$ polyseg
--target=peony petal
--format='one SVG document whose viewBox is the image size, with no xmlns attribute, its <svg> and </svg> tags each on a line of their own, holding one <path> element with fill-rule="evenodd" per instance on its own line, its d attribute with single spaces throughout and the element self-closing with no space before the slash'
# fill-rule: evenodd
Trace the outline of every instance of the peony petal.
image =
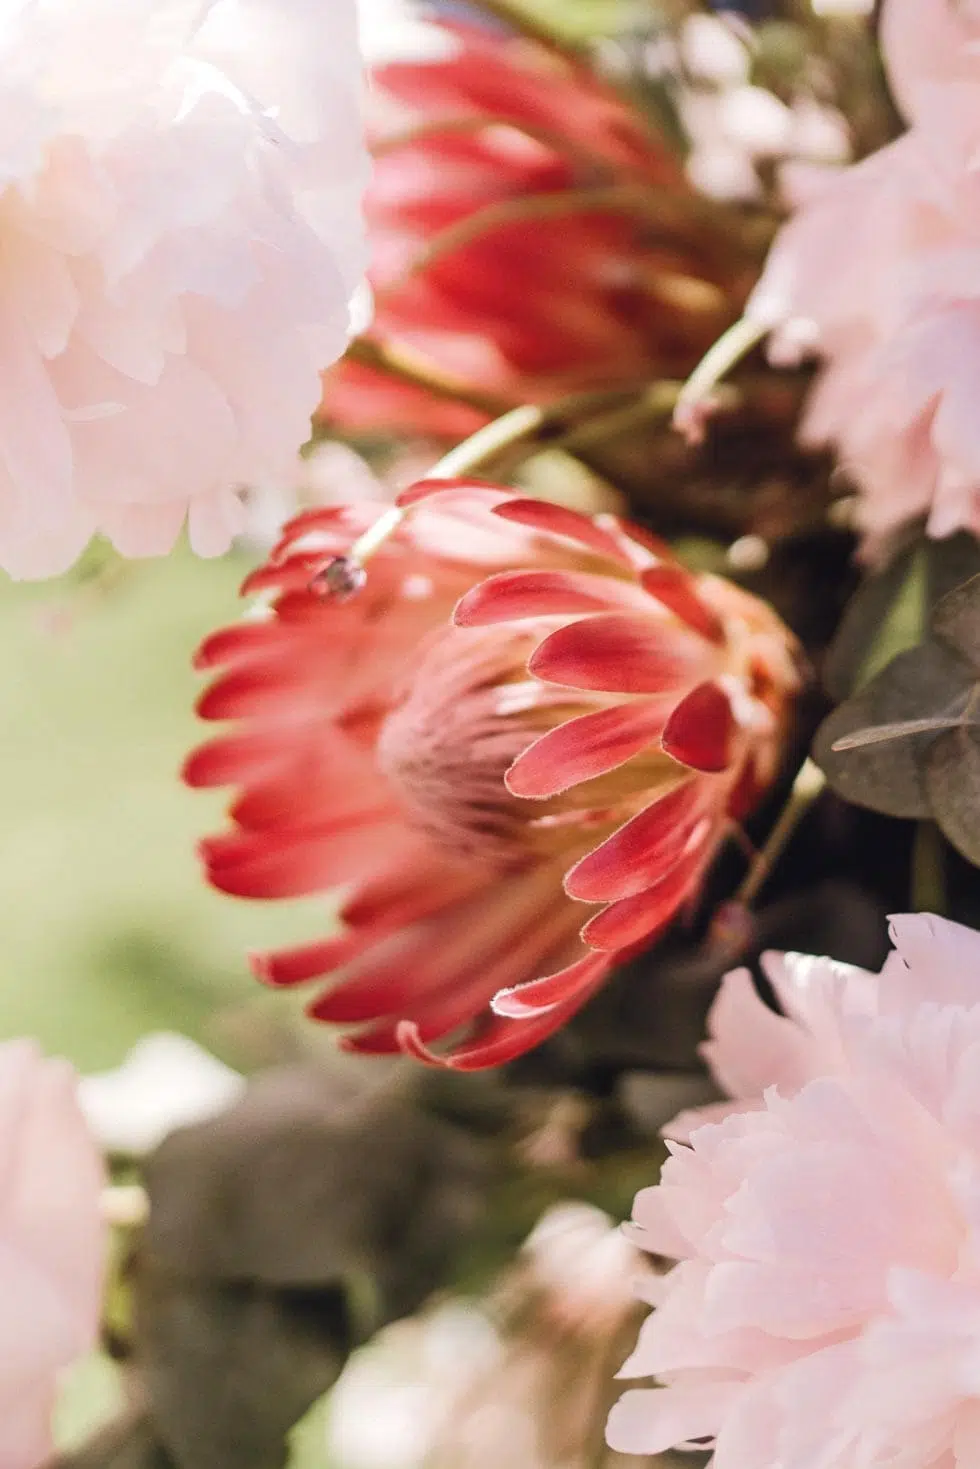
<svg viewBox="0 0 980 1469">
<path fill-rule="evenodd" d="M 712 1438 L 717 1434 L 727 1413 L 742 1387 L 742 1383 L 721 1377 L 707 1382 L 666 1388 L 629 1390 L 612 1409 L 607 1423 L 606 1440 L 610 1447 L 619 1453 L 644 1456 L 660 1454 L 671 1448 L 696 1440 Z"/>
</svg>

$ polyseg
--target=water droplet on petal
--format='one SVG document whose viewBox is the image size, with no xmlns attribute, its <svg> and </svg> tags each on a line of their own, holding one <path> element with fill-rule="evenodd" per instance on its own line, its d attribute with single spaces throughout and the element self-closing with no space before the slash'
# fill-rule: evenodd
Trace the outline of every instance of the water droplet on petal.
<svg viewBox="0 0 980 1469">
<path fill-rule="evenodd" d="M 324 598 L 345 602 L 358 594 L 367 583 L 367 571 L 361 564 L 347 557 L 341 556 L 334 558 L 316 573 L 309 585 L 311 592 Z"/>
</svg>

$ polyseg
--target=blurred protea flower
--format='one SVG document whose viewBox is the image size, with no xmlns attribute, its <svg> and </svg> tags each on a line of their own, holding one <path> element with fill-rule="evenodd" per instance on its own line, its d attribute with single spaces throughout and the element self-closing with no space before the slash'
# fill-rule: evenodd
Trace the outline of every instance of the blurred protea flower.
<svg viewBox="0 0 980 1469">
<path fill-rule="evenodd" d="M 714 1462 L 740 1469 L 832 1464 L 848 1469 L 951 1469 L 976 1463 L 980 1404 L 976 1367 L 980 1348 L 980 1160 L 978 1072 L 980 1049 L 980 934 L 927 913 L 892 918 L 893 951 L 878 977 L 822 957 L 770 956 L 767 971 L 786 1014 L 769 1012 L 745 973 L 730 977 L 716 1004 L 708 1058 L 720 1082 L 739 1099 L 729 1117 L 687 1118 L 688 1147 L 673 1143 L 659 1183 L 636 1196 L 634 1240 L 648 1250 L 679 1263 L 645 1295 L 655 1307 L 621 1376 L 659 1379 L 662 1384 L 625 1393 L 609 1420 L 609 1441 L 624 1451 L 653 1454 L 670 1446 L 715 1447 Z"/>
<path fill-rule="evenodd" d="M 157 554 L 170 549 L 186 518 L 193 547 L 206 556 L 224 551 L 243 520 L 236 487 L 284 472 L 309 433 L 309 418 L 319 399 L 319 370 L 343 352 L 350 330 L 349 303 L 363 271 L 360 196 L 366 178 L 354 0 L 336 0 L 323 15 L 302 0 L 132 0 L 26 0 L 5 8 L 0 45 L 3 102 L 12 122 L 4 155 L 0 332 L 5 364 L 0 425 L 0 564 L 15 575 L 48 575 L 69 567 L 96 530 L 108 535 L 125 555 Z"/>
<path fill-rule="evenodd" d="M 775 774 L 788 699 L 797 685 L 792 638 L 768 607 L 720 578 L 688 572 L 645 533 L 610 516 L 590 517 L 475 483 L 434 481 L 407 492 L 412 514 L 376 553 L 362 593 L 340 602 L 332 593 L 355 569 L 341 557 L 380 513 L 373 505 L 310 512 L 293 520 L 271 558 L 245 585 L 270 600 L 265 615 L 213 635 L 200 650 L 198 666 L 218 674 L 198 705 L 204 719 L 238 721 L 238 727 L 195 752 L 185 774 L 193 786 L 237 785 L 232 831 L 204 842 L 209 880 L 239 897 L 280 898 L 345 887 L 342 933 L 298 950 L 259 957 L 256 968 L 272 984 L 289 985 L 327 974 L 335 981 L 309 1005 L 314 1018 L 359 1028 L 343 1043 L 362 1053 L 406 1052 L 467 1069 L 499 1064 L 545 1039 L 594 994 L 619 959 L 660 932 L 697 893 L 719 844 Z M 431 1044 L 463 1033 L 454 1050 L 436 1057 Z"/>
<path fill-rule="evenodd" d="M 355 357 L 328 377 L 323 412 L 346 428 L 383 427 L 462 438 L 495 412 L 492 403 L 541 402 L 575 390 L 686 374 L 716 336 L 737 314 L 758 268 L 758 255 L 745 249 L 742 220 L 721 215 L 689 186 L 679 153 L 641 112 L 592 71 L 586 63 L 526 37 L 443 21 L 448 53 L 382 66 L 375 73 L 375 172 L 367 198 L 376 312 L 371 339 L 396 345 L 409 360 L 463 387 L 455 401 L 427 394 Z"/>
</svg>

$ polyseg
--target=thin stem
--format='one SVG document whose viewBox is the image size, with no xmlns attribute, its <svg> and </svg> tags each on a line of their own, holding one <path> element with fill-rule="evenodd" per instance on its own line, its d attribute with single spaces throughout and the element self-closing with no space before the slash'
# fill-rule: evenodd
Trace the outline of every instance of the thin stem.
<svg viewBox="0 0 980 1469">
<path fill-rule="evenodd" d="M 613 176 L 614 170 L 609 160 L 583 147 L 560 133 L 519 118 L 504 114 L 497 116 L 465 116 L 432 119 L 388 136 L 372 144 L 372 153 L 375 158 L 381 158 L 393 152 L 447 136 L 466 136 L 503 128 L 518 132 L 567 160 L 578 168 L 604 179 Z"/>
<path fill-rule="evenodd" d="M 721 381 L 768 333 L 770 327 L 747 317 L 741 317 L 711 347 L 686 382 L 679 396 L 675 410 L 675 422 L 680 428 L 695 422 L 710 396 Z"/>
<path fill-rule="evenodd" d="M 139 1184 L 121 1184 L 108 1186 L 103 1190 L 101 1198 L 101 1209 L 103 1220 L 112 1227 L 129 1229 L 138 1227 L 145 1223 L 149 1213 L 149 1200 L 145 1189 Z"/>
<path fill-rule="evenodd" d="M 409 276 L 425 271 L 436 261 L 486 235 L 511 224 L 558 218 L 570 215 L 605 212 L 633 213 L 644 217 L 648 210 L 637 187 L 631 184 L 609 184 L 528 194 L 486 205 L 436 233 L 412 263 L 408 272 Z"/>
<path fill-rule="evenodd" d="M 435 397 L 464 405 L 495 418 L 509 411 L 515 405 L 505 397 L 471 387 L 468 383 L 445 374 L 426 359 L 396 342 L 359 337 L 349 345 L 346 356 L 350 360 L 421 389 Z"/>
<path fill-rule="evenodd" d="M 600 437 L 616 430 L 627 407 L 635 415 L 638 402 L 649 402 L 644 416 L 656 411 L 668 413 L 675 399 L 674 384 L 654 384 L 638 389 L 616 389 L 578 394 L 550 406 L 522 405 L 483 427 L 443 457 L 426 476 L 427 480 L 447 480 L 472 476 L 487 476 L 500 461 L 519 451 L 521 459 L 541 444 L 573 452 L 576 435 L 593 424 L 604 426 Z M 411 504 L 386 511 L 352 546 L 344 561 L 361 567 L 400 526 L 415 507 Z"/>
<path fill-rule="evenodd" d="M 754 858 L 744 879 L 733 898 L 734 904 L 749 908 L 767 881 L 778 859 L 799 823 L 823 789 L 826 783 L 824 774 L 809 757 L 799 770 L 786 803 L 767 840 Z"/>
</svg>

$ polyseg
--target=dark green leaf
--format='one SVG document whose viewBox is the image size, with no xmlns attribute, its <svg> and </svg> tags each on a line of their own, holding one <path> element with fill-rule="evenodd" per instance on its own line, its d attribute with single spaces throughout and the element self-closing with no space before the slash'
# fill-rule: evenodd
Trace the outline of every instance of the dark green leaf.
<svg viewBox="0 0 980 1469">
<path fill-rule="evenodd" d="M 974 670 L 980 672 L 980 573 L 946 594 L 937 605 L 932 616 L 933 634 L 942 639 L 971 664 Z"/>
<path fill-rule="evenodd" d="M 945 539 L 929 541 L 927 554 L 928 566 L 927 592 L 929 608 L 933 608 L 950 592 L 968 580 L 980 574 L 980 543 L 972 533 L 962 531 Z"/>
<path fill-rule="evenodd" d="M 890 816 L 923 819 L 931 815 L 919 761 L 930 736 L 919 735 L 881 745 L 837 752 L 836 743 L 875 724 L 875 711 L 870 692 L 866 691 L 838 707 L 822 724 L 814 741 L 813 758 L 825 773 L 832 788 L 846 800 Z"/>
<path fill-rule="evenodd" d="M 880 724 L 925 718 L 943 718 L 961 713 L 973 687 L 974 674 L 964 660 L 944 645 L 934 640 L 929 640 L 900 654 L 863 691 L 869 698 L 874 717 L 871 723 Z"/>
<path fill-rule="evenodd" d="M 421 1111 L 413 1096 L 375 1083 L 366 1095 L 360 1078 L 354 1088 L 312 1065 L 270 1071 L 254 1081 L 240 1103 L 216 1119 L 172 1134 L 149 1162 L 145 1175 L 151 1203 L 147 1242 L 154 1256 L 184 1274 L 223 1280 L 252 1280 L 275 1286 L 317 1286 L 366 1277 L 376 1283 L 380 1316 L 386 1320 L 416 1307 L 450 1270 L 454 1245 L 479 1216 L 484 1152 L 463 1131 Z"/>
<path fill-rule="evenodd" d="M 58 1456 L 48 1469 L 176 1469 L 173 1460 L 159 1439 L 155 1426 L 141 1407 L 134 1407 L 101 1428 L 79 1447 Z"/>
<path fill-rule="evenodd" d="M 827 656 L 824 668 L 823 681 L 831 697 L 840 702 L 856 690 L 863 674 L 868 677 L 867 665 L 871 654 L 883 642 L 883 635 L 895 621 L 900 625 L 893 629 L 898 645 L 890 647 L 892 653 L 916 640 L 920 632 L 911 625 L 917 615 L 919 548 L 914 544 L 901 551 L 884 571 L 865 580 L 851 599 Z M 896 607 L 908 614 L 904 621 L 896 616 Z"/>
<path fill-rule="evenodd" d="M 840 753 L 845 751 L 905 738 L 915 734 L 937 733 L 943 730 L 959 727 L 965 722 L 961 714 L 894 722 L 860 729 L 835 741 L 833 748 L 834 753 Z"/>
<path fill-rule="evenodd" d="M 345 1303 L 336 1288 L 306 1293 L 279 1291 L 249 1283 L 213 1285 L 188 1281 L 151 1267 L 142 1276 L 139 1314 L 139 1360 L 158 1430 L 179 1469 L 282 1469 L 288 1459 L 287 1435 L 296 1422 L 337 1378 L 347 1357 L 349 1340 Z"/>
<path fill-rule="evenodd" d="M 980 741 L 975 730 L 963 727 L 940 735 L 929 748 L 925 764 L 926 787 L 933 814 L 944 834 L 957 850 L 976 866 L 980 866 Z"/>
</svg>

